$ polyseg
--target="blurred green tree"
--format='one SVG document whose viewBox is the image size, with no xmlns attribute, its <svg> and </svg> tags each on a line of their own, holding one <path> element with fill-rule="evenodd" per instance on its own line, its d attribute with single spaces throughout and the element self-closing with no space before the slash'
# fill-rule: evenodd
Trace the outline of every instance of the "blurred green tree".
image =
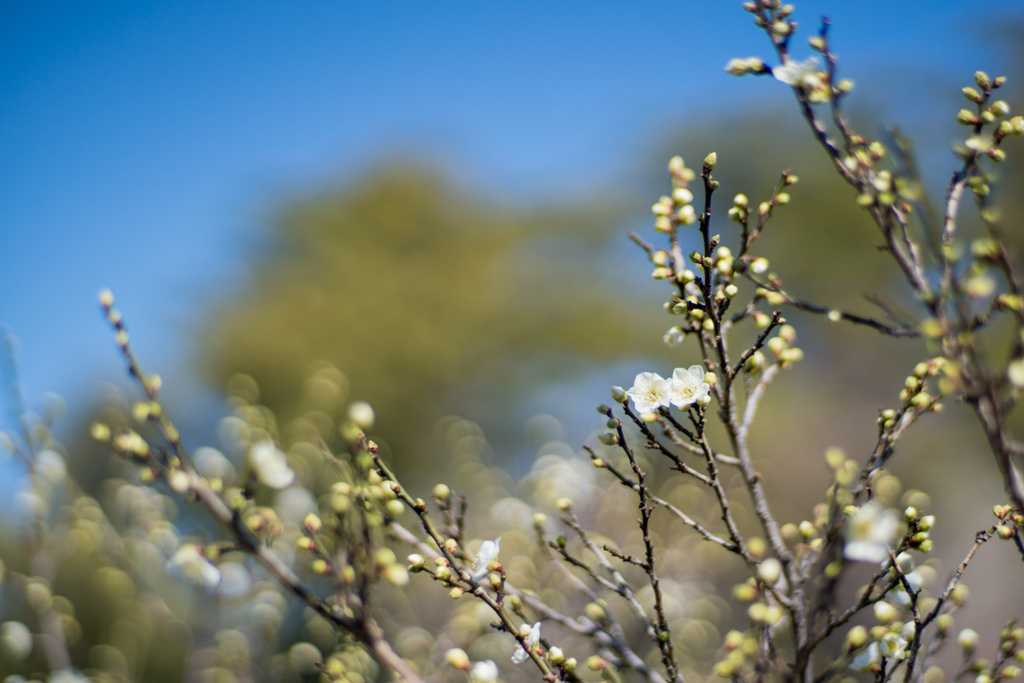
<svg viewBox="0 0 1024 683">
<path fill-rule="evenodd" d="M 345 188 L 295 201 L 270 227 L 274 243 L 251 260 L 251 283 L 241 297 L 221 302 L 212 314 L 199 350 L 201 373 L 218 387 L 238 372 L 252 376 L 260 386 L 260 402 L 273 409 L 284 424 L 302 408 L 302 379 L 313 361 L 328 360 L 347 374 L 352 398 L 369 401 L 377 410 L 379 433 L 408 470 L 422 472 L 432 448 L 424 439 L 433 420 L 449 412 L 465 412 L 485 395 L 505 408 L 540 382 L 568 378 L 587 361 L 608 362 L 622 357 L 666 353 L 650 327 L 668 322 L 655 307 L 640 308 L 614 277 L 615 259 L 627 248 L 622 232 L 626 204 L 613 198 L 589 198 L 560 205 L 526 209 L 486 201 L 454 185 L 439 172 L 423 167 L 389 167 Z M 616 254 L 611 239 L 623 245 Z"/>
</svg>

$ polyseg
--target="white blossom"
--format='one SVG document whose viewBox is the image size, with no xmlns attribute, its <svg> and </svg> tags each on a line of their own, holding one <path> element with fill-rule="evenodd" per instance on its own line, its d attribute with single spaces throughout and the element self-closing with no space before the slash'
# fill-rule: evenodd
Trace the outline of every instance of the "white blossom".
<svg viewBox="0 0 1024 683">
<path fill-rule="evenodd" d="M 492 683 L 498 679 L 499 671 L 497 664 L 493 660 L 477 661 L 473 666 L 469 674 L 472 681 L 479 683 Z"/>
<path fill-rule="evenodd" d="M 539 644 L 541 622 L 536 622 L 531 628 L 528 635 L 525 638 L 526 645 L 535 650 Z M 528 653 L 523 647 L 519 647 L 513 655 L 511 660 L 515 663 L 523 663 L 528 657 Z"/>
<path fill-rule="evenodd" d="M 220 570 L 202 554 L 197 546 L 193 544 L 182 544 L 165 565 L 169 572 L 188 583 L 210 589 L 217 587 L 221 580 Z"/>
<path fill-rule="evenodd" d="M 870 502 L 860 507 L 848 520 L 846 543 L 844 547 L 844 555 L 848 560 L 881 563 L 889 556 L 890 546 L 897 532 L 899 524 L 895 517 L 874 503 Z"/>
<path fill-rule="evenodd" d="M 634 382 L 634 386 L 625 392 L 632 398 L 637 410 L 642 413 L 654 413 L 660 406 L 668 407 L 670 403 L 669 397 L 670 383 L 656 373 L 645 372 L 637 375 Z"/>
<path fill-rule="evenodd" d="M 705 372 L 702 365 L 692 365 L 687 369 L 675 368 L 670 386 L 669 396 L 671 404 L 681 408 L 696 403 L 701 399 L 709 395 L 709 387 L 704 380 Z"/>
<path fill-rule="evenodd" d="M 25 659 L 31 652 L 33 648 L 33 636 L 29 628 L 19 621 L 8 621 L 0 625 L 0 647 L 7 659 L 13 662 L 19 662 Z"/>
<path fill-rule="evenodd" d="M 878 644 L 877 642 L 872 642 L 865 651 L 856 656 L 850 663 L 849 668 L 857 671 L 870 672 L 880 663 L 881 656 Z"/>
<path fill-rule="evenodd" d="M 684 338 L 684 334 L 678 326 L 674 326 L 667 331 L 663 338 L 664 341 L 670 348 L 674 348 L 682 342 Z"/>
<path fill-rule="evenodd" d="M 812 90 L 821 86 L 820 74 L 817 68 L 818 58 L 813 56 L 802 62 L 798 62 L 787 59 L 783 64 L 772 69 L 773 76 L 778 80 L 790 86 L 802 86 Z"/>
<path fill-rule="evenodd" d="M 286 455 L 270 440 L 259 442 L 253 445 L 249 452 L 249 461 L 253 468 L 260 483 L 274 489 L 284 489 L 293 483 L 295 475 L 288 465 Z"/>
<path fill-rule="evenodd" d="M 489 565 L 497 558 L 500 548 L 500 536 L 494 541 L 487 540 L 483 542 L 478 552 L 477 562 L 474 569 L 473 580 L 479 582 L 486 576 L 489 571 Z"/>
<path fill-rule="evenodd" d="M 887 633 L 879 643 L 879 650 L 882 657 L 903 660 L 907 654 L 905 650 L 908 641 L 894 633 Z"/>
</svg>

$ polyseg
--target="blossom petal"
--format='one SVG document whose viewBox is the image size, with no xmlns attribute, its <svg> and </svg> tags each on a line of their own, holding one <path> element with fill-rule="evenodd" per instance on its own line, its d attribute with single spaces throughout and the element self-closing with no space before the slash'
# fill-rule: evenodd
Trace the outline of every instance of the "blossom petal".
<svg viewBox="0 0 1024 683">
<path fill-rule="evenodd" d="M 486 540 L 481 546 L 478 552 L 478 556 L 473 575 L 473 580 L 477 582 L 481 581 L 487 574 L 489 570 L 489 566 L 497 557 L 500 550 L 500 536 L 494 541 Z"/>
</svg>

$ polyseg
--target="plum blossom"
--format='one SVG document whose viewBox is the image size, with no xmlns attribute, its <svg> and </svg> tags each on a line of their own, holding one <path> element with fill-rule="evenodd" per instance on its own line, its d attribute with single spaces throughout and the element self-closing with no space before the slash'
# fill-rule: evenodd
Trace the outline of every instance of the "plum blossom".
<svg viewBox="0 0 1024 683">
<path fill-rule="evenodd" d="M 260 483 L 274 489 L 284 489 L 293 483 L 295 475 L 288 465 L 286 455 L 271 440 L 257 442 L 249 451 L 249 460 Z"/>
<path fill-rule="evenodd" d="M 531 650 L 537 648 L 539 644 L 541 622 L 536 622 L 531 628 L 528 635 L 525 638 L 525 643 Z M 526 661 L 528 654 L 526 650 L 520 646 L 512 656 L 512 661 L 517 664 Z"/>
<path fill-rule="evenodd" d="M 821 78 L 817 67 L 818 58 L 813 56 L 804 61 L 800 62 L 787 59 L 782 65 L 772 68 L 772 74 L 778 80 L 790 86 L 801 86 L 810 90 L 818 89 L 821 85 Z"/>
<path fill-rule="evenodd" d="M 169 572 L 185 582 L 194 585 L 201 586 L 207 589 L 217 588 L 221 581 L 221 571 L 201 553 L 199 548 L 193 544 L 182 544 L 165 565 Z"/>
<path fill-rule="evenodd" d="M 919 591 L 923 583 L 922 577 L 914 568 L 913 557 L 904 551 L 897 556 L 897 562 L 900 572 L 904 577 L 909 585 L 913 593 Z M 911 597 L 905 589 L 902 579 L 892 593 L 894 600 L 901 605 L 906 606 L 911 603 Z M 890 560 L 887 559 L 881 563 L 881 568 L 885 569 L 890 564 Z"/>
<path fill-rule="evenodd" d="M 692 365 L 687 369 L 675 368 L 670 387 L 670 401 L 672 405 L 682 408 L 697 402 L 702 398 L 709 395 L 709 386 L 704 381 L 705 372 L 702 365 Z"/>
<path fill-rule="evenodd" d="M 880 663 L 881 656 L 877 642 L 872 642 L 865 651 L 856 656 L 850 663 L 849 668 L 857 671 L 870 672 Z"/>
<path fill-rule="evenodd" d="M 879 650 L 882 657 L 900 660 L 904 659 L 907 654 L 905 650 L 907 643 L 905 639 L 893 633 L 887 633 L 879 642 Z"/>
<path fill-rule="evenodd" d="M 899 523 L 894 516 L 870 501 L 862 506 L 850 516 L 847 525 L 847 534 L 844 555 L 848 560 L 880 563 L 889 557 L 890 546 L 898 530 Z"/>
<path fill-rule="evenodd" d="M 656 373 L 646 372 L 637 375 L 634 382 L 634 386 L 625 392 L 633 401 L 636 409 L 642 413 L 648 413 L 655 412 L 660 406 L 668 407 L 670 403 L 669 395 L 670 391 L 670 383 Z"/>
<path fill-rule="evenodd" d="M 500 548 L 500 536 L 494 541 L 487 540 L 483 542 L 478 552 L 478 556 L 473 575 L 473 580 L 477 582 L 481 581 L 488 574 L 490 564 L 497 558 Z"/>
<path fill-rule="evenodd" d="M 684 340 L 684 334 L 678 326 L 674 326 L 669 329 L 663 337 L 664 343 L 671 348 L 677 347 Z"/>
</svg>

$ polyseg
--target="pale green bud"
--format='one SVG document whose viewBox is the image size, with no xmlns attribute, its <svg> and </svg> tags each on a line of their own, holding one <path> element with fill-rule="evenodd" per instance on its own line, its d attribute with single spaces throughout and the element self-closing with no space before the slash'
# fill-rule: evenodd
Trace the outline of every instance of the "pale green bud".
<svg viewBox="0 0 1024 683">
<path fill-rule="evenodd" d="M 874 615 L 877 620 L 882 623 L 890 623 L 896 619 L 898 615 L 898 611 L 896 607 L 884 601 L 881 601 L 874 604 Z"/>
<path fill-rule="evenodd" d="M 673 199 L 680 204 L 687 204 L 693 201 L 694 198 L 692 192 L 686 188 L 676 188 L 673 192 Z"/>
<path fill-rule="evenodd" d="M 973 651 L 976 647 L 980 639 L 979 635 L 974 629 L 966 628 L 961 630 L 957 637 L 957 644 L 963 649 L 969 651 Z"/>
<path fill-rule="evenodd" d="M 757 573 L 759 578 L 769 585 L 773 585 L 780 579 L 782 572 L 782 566 L 780 561 L 775 558 L 767 558 L 758 565 Z"/>
</svg>

